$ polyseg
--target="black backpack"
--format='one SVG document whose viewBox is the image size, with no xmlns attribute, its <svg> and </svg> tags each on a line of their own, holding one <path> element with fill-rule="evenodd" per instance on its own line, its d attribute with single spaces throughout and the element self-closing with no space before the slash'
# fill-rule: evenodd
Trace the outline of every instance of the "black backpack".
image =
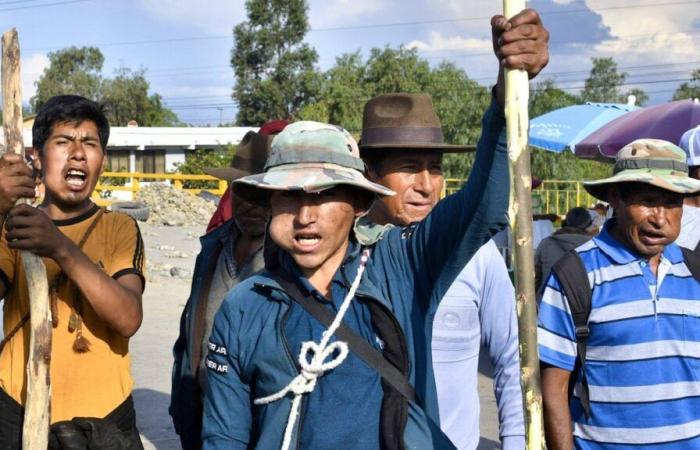
<svg viewBox="0 0 700 450">
<path fill-rule="evenodd" d="M 580 399 L 585 416 L 590 418 L 590 408 L 589 389 L 585 370 L 586 344 L 590 332 L 588 324 L 591 308 L 592 294 L 587 272 L 580 257 L 575 250 L 571 250 L 555 263 L 552 270 L 557 276 L 560 285 L 569 305 L 574 323 L 576 337 L 577 357 L 574 369 L 571 376 L 569 388 L 569 397 L 572 396 L 578 372 L 581 371 L 581 384 Z M 681 246 L 685 263 L 694 278 L 700 282 L 700 242 L 694 251 Z"/>
</svg>

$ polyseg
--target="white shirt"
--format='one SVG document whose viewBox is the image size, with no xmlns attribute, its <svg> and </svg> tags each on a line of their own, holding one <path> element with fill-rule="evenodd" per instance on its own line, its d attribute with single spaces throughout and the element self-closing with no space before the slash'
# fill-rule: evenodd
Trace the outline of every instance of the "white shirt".
<svg viewBox="0 0 700 450">
<path fill-rule="evenodd" d="M 683 209 L 680 234 L 676 241 L 675 241 L 677 245 L 693 250 L 696 248 L 700 239 L 700 208 L 687 205 L 683 205 Z"/>
<path fill-rule="evenodd" d="M 479 396 L 477 388 L 479 352 L 482 347 L 487 351 L 494 369 L 494 388 L 499 412 L 500 434 L 504 450 L 522 450 L 524 446 L 524 430 L 519 365 L 517 321 L 514 290 L 503 259 L 493 241 L 489 241 L 479 249 L 457 278 L 443 298 L 437 310 L 433 325 L 432 354 L 438 398 L 441 428 L 459 450 L 474 450 L 479 442 Z"/>
</svg>

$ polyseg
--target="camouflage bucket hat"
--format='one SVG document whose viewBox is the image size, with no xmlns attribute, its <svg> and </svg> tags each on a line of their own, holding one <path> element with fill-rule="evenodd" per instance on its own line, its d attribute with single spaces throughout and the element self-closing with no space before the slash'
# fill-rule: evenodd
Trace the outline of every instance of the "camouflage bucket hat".
<svg viewBox="0 0 700 450">
<path fill-rule="evenodd" d="M 628 182 L 644 183 L 681 194 L 693 194 L 700 191 L 700 180 L 693 179 L 688 176 L 688 167 L 686 163 L 686 154 L 681 148 L 667 141 L 652 139 L 640 139 L 632 142 L 618 151 L 612 177 L 600 180 L 583 182 L 585 189 L 596 198 L 606 201 L 609 184 Z"/>
<path fill-rule="evenodd" d="M 360 158 L 357 144 L 352 136 L 342 128 L 332 125 L 309 121 L 301 121 L 288 125 L 272 142 L 270 155 L 265 165 L 264 173 L 247 176 L 234 181 L 234 187 L 240 192 L 244 186 L 262 190 L 302 190 L 309 193 L 316 193 L 340 185 L 353 186 L 380 195 L 394 195 L 393 191 L 385 187 L 367 180 L 363 174 L 365 167 L 363 162 Z"/>
</svg>

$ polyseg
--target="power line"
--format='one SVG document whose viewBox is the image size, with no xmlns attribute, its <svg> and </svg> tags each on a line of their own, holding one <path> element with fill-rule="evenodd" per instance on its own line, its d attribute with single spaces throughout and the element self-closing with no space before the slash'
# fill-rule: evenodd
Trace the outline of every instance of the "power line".
<svg viewBox="0 0 700 450">
<path fill-rule="evenodd" d="M 324 31 L 322 32 L 334 31 L 357 30 L 377 28 L 390 28 L 400 26 L 413 26 L 457 22 L 461 22 L 481 20 L 487 20 L 491 17 L 464 17 L 460 18 L 452 18 L 429 20 L 371 24 L 364 25 L 337 27 L 333 27 L 310 29 L 309 32 Z M 100 47 L 139 45 L 195 41 L 232 39 L 232 35 L 228 34 L 224 35 L 211 35 L 175 38 L 146 39 L 140 40 L 98 43 L 92 45 Z M 603 8 L 599 8 L 594 11 L 587 9 L 571 10 L 549 11 L 540 11 L 540 16 L 553 15 L 562 15 L 584 13 L 589 13 L 597 11 L 620 10 L 633 9 L 651 7 L 684 5 L 700 3 L 696 0 L 692 1 L 674 1 L 662 3 L 634 5 L 626 6 L 615 6 Z M 30 51 L 41 51 L 61 48 L 63 47 L 55 47 L 32 48 L 26 49 Z M 91 0 L 71 0 L 46 5 L 75 3 L 79 2 L 90 1 Z M 649 35 L 653 35 L 657 33 L 649 33 Z M 1 12 L 6 10 L 0 9 Z"/>
<path fill-rule="evenodd" d="M 355 26 L 333 27 L 311 29 L 310 32 L 340 31 L 351 30 L 355 30 L 409 26 L 414 26 L 462 22 L 471 21 L 488 20 L 492 17 L 470 17 L 443 19 L 428 20 L 408 22 L 400 22 L 360 25 Z M 595 11 L 588 9 L 579 9 L 552 11 L 538 11 L 540 16 L 555 15 L 577 14 L 582 13 L 589 13 L 597 11 L 603 11 L 633 9 L 649 7 L 670 6 L 693 4 L 700 3 L 696 1 L 676 1 L 674 2 L 647 4 L 640 4 L 628 6 L 617 6 L 602 8 L 596 8 Z"/>
<path fill-rule="evenodd" d="M 30 9 L 34 9 L 46 7 L 64 5 L 78 3 L 86 2 L 92 0 L 69 0 L 67 1 L 60 1 L 51 3 L 47 3 L 35 5 L 21 6 L 6 8 L 1 8 L 0 12 L 14 11 Z"/>
</svg>

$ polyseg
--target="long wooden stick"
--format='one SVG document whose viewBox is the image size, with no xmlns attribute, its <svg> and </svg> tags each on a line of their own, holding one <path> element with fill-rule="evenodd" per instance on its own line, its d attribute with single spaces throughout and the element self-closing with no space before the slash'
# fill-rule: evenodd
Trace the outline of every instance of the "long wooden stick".
<svg viewBox="0 0 700 450">
<path fill-rule="evenodd" d="M 520 70 L 505 70 L 506 92 L 505 107 L 511 178 L 511 191 L 509 215 L 514 238 L 514 254 L 516 297 L 519 331 L 519 344 L 521 367 L 521 381 L 525 420 L 526 446 L 527 450 L 543 450 L 545 446 L 543 424 L 541 387 L 537 341 L 537 311 L 534 282 L 535 278 L 532 232 L 531 183 L 530 155 L 528 144 L 528 111 L 529 85 L 527 72 Z M 525 8 L 526 0 L 504 0 L 504 16 L 509 19 Z"/>
<path fill-rule="evenodd" d="M 27 367 L 27 391 L 22 442 L 24 450 L 46 449 L 48 445 L 50 418 L 50 363 L 52 328 L 46 269 L 42 259 L 31 252 L 23 251 L 21 255 L 26 275 L 30 299 L 30 346 Z M 20 79 L 20 57 L 17 31 L 13 29 L 2 35 L 2 83 L 3 105 L 3 123 L 6 151 L 24 155 L 21 84 Z M 26 198 L 17 203 L 30 203 Z"/>
</svg>

